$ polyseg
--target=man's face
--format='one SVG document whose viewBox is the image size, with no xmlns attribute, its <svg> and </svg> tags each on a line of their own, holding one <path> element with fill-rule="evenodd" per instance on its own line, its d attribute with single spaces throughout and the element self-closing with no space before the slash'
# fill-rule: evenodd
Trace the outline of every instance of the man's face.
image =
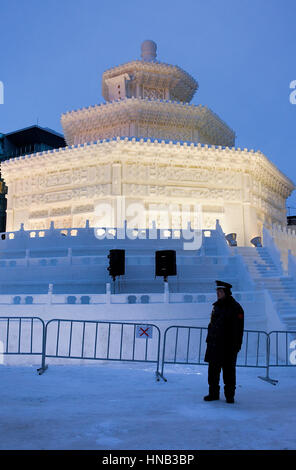
<svg viewBox="0 0 296 470">
<path fill-rule="evenodd" d="M 225 296 L 225 292 L 223 288 L 218 288 L 217 291 L 217 298 L 220 299 L 224 298 Z"/>
</svg>

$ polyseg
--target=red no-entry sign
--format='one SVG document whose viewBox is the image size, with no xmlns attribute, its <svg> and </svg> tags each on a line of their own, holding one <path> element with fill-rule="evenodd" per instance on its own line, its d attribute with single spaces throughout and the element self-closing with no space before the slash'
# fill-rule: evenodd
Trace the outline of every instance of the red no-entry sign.
<svg viewBox="0 0 296 470">
<path fill-rule="evenodd" d="M 152 335 L 153 327 L 148 325 L 137 325 L 136 329 L 136 337 L 139 338 L 143 338 L 147 339 L 148 338 L 152 338 Z"/>
</svg>

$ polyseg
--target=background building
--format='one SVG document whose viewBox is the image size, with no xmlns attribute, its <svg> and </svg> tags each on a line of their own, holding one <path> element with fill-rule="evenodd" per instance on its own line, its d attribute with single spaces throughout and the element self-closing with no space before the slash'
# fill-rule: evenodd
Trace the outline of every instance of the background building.
<svg viewBox="0 0 296 470">
<path fill-rule="evenodd" d="M 0 133 L 0 162 L 25 155 L 48 150 L 55 148 L 64 147 L 66 144 L 62 135 L 50 129 L 35 125 L 26 128 L 5 134 Z M 7 202 L 6 198 L 7 190 L 4 180 L 0 177 L 0 232 L 5 232 L 6 228 L 6 214 Z"/>
<path fill-rule="evenodd" d="M 29 127 L 8 133 L 4 134 L 0 134 L 0 157 L 1 161 L 7 160 L 11 158 L 16 158 L 28 154 L 45 151 L 65 146 L 65 141 L 62 135 L 48 128 L 43 128 L 37 125 L 34 125 Z"/>
</svg>

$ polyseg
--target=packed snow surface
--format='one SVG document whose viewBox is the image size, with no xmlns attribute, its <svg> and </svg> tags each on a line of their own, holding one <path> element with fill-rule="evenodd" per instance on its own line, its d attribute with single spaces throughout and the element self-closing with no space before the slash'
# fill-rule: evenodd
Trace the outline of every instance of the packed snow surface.
<svg viewBox="0 0 296 470">
<path fill-rule="evenodd" d="M 0 449 L 171 449 L 296 449 L 296 433 L 295 384 L 296 368 L 283 368 L 271 369 L 271 376 L 280 380 L 276 387 L 257 378 L 264 374 L 264 370 L 244 368 L 237 368 L 237 391 L 235 404 L 226 404 L 222 390 L 220 401 L 204 402 L 203 397 L 208 391 L 206 366 L 166 366 L 165 371 L 168 382 L 155 380 L 154 365 L 134 363 L 99 363 L 92 364 L 51 365 L 41 377 L 36 373 L 36 366 L 22 366 L 0 365 L 1 382 Z"/>
</svg>

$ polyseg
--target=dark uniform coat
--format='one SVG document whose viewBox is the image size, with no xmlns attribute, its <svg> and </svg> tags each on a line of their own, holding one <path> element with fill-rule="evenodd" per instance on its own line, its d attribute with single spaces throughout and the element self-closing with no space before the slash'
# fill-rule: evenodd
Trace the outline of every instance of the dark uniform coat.
<svg viewBox="0 0 296 470">
<path fill-rule="evenodd" d="M 208 334 L 206 339 L 207 347 L 205 357 L 205 362 L 214 362 L 221 365 L 228 362 L 234 362 L 235 364 L 237 354 L 241 348 L 243 335 L 244 323 L 244 312 L 241 306 L 231 295 L 228 295 L 223 298 L 218 300 L 213 304 L 213 308 L 211 316 L 211 320 L 208 326 Z"/>
</svg>

